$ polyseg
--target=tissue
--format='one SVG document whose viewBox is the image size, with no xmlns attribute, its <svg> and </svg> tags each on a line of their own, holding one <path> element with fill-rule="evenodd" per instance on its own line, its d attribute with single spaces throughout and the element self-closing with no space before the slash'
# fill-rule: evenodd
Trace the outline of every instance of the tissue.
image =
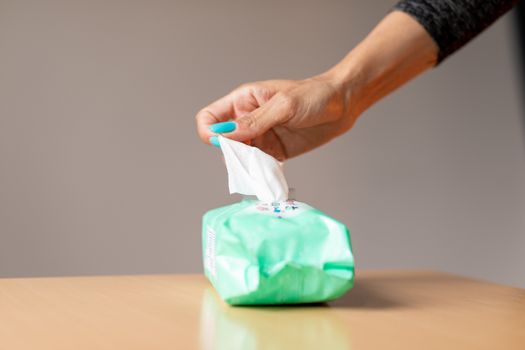
<svg viewBox="0 0 525 350">
<path fill-rule="evenodd" d="M 222 136 L 218 136 L 219 141 L 226 165 L 227 169 L 230 194 L 237 193 L 247 195 L 255 195 L 260 201 L 271 202 L 284 201 L 288 199 L 288 186 L 282 168 L 282 164 L 274 158 L 255 147 L 249 146 L 240 142 L 228 139 Z"/>
<path fill-rule="evenodd" d="M 288 304 L 318 302 L 332 300 L 343 295 L 354 285 L 354 261 L 348 228 L 342 223 L 305 203 L 288 199 L 288 186 L 280 163 L 269 155 L 254 147 L 219 136 L 219 140 L 227 168 L 230 192 L 256 196 L 258 199 L 245 199 L 240 202 L 208 211 L 203 217 L 202 243 L 203 261 L 205 274 L 223 300 L 232 305 Z"/>
</svg>

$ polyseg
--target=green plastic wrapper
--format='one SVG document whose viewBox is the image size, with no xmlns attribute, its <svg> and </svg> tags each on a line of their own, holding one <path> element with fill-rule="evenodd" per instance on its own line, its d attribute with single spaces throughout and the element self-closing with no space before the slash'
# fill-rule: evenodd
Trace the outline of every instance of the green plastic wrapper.
<svg viewBox="0 0 525 350">
<path fill-rule="evenodd" d="M 354 285 L 354 265 L 349 232 L 345 225 L 314 208 L 304 203 L 292 200 L 270 203 L 252 199 L 246 199 L 241 202 L 212 210 L 204 214 L 202 236 L 205 274 L 223 300 L 232 305 L 288 304 L 322 302 L 335 299 L 343 295 Z"/>
</svg>

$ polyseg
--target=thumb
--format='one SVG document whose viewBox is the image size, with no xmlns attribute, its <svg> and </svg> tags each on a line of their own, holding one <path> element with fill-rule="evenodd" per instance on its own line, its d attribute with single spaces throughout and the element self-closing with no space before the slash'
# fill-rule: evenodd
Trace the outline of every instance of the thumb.
<svg viewBox="0 0 525 350">
<path fill-rule="evenodd" d="M 295 104 L 292 99 L 281 95 L 274 95 L 267 103 L 248 114 L 236 120 L 236 129 L 230 133 L 224 135 L 224 136 L 237 141 L 246 142 L 262 135 L 272 128 L 286 122 L 295 115 Z"/>
</svg>

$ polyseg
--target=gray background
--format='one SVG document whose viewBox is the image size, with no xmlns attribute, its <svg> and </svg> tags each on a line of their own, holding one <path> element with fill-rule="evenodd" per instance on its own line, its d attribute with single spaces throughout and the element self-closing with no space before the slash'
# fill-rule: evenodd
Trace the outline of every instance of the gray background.
<svg viewBox="0 0 525 350">
<path fill-rule="evenodd" d="M 339 60 L 387 13 L 393 1 L 158 1 L 42 1 L 0 0 L 0 276 L 28 276 L 185 272 L 200 272 L 200 220 L 204 211 L 238 200 L 228 195 L 226 173 L 217 150 L 201 144 L 195 133 L 194 114 L 204 105 L 245 81 L 275 78 L 302 78 L 321 72 Z M 285 172 L 300 198 L 350 225 L 358 268 L 424 267 L 442 270 L 525 287 L 525 149 L 520 86 L 512 18 L 507 16 L 438 68 L 427 73 L 367 111 L 350 132 L 329 145 L 287 163 Z"/>
</svg>

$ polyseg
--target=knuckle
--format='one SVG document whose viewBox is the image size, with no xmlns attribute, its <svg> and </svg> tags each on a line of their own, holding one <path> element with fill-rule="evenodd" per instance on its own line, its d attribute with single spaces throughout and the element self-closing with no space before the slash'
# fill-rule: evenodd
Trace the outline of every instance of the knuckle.
<svg viewBox="0 0 525 350">
<path fill-rule="evenodd" d="M 290 116 L 294 114 L 298 107 L 299 101 L 295 96 L 289 94 L 283 93 L 281 93 L 278 97 L 277 102 L 279 109 L 283 112 L 278 114 L 286 117 Z"/>
<path fill-rule="evenodd" d="M 251 115 L 247 115 L 239 120 L 238 123 L 238 125 L 239 123 L 241 128 L 250 129 L 256 129 L 257 127 L 257 121 L 255 117 Z"/>
<path fill-rule="evenodd" d="M 261 86 L 259 82 L 251 82 L 247 83 L 244 83 L 238 86 L 233 92 L 235 94 L 239 96 L 248 96 L 253 94 L 260 90 L 261 90 Z"/>
<path fill-rule="evenodd" d="M 244 90 L 248 88 L 249 88 L 250 84 L 248 83 L 243 83 L 239 85 L 236 89 L 237 90 Z"/>
<path fill-rule="evenodd" d="M 204 109 L 199 110 L 195 116 L 195 119 L 197 122 L 198 123 L 203 119 L 208 112 L 207 112 L 206 108 L 202 108 Z"/>
<path fill-rule="evenodd" d="M 250 93 L 253 87 L 253 84 L 251 83 L 244 83 L 240 85 L 234 90 L 242 94 L 246 94 Z"/>
<path fill-rule="evenodd" d="M 293 96 L 289 94 L 284 93 L 280 95 L 279 101 L 282 107 L 283 108 L 289 110 L 293 110 L 295 107 L 297 100 Z"/>
</svg>

